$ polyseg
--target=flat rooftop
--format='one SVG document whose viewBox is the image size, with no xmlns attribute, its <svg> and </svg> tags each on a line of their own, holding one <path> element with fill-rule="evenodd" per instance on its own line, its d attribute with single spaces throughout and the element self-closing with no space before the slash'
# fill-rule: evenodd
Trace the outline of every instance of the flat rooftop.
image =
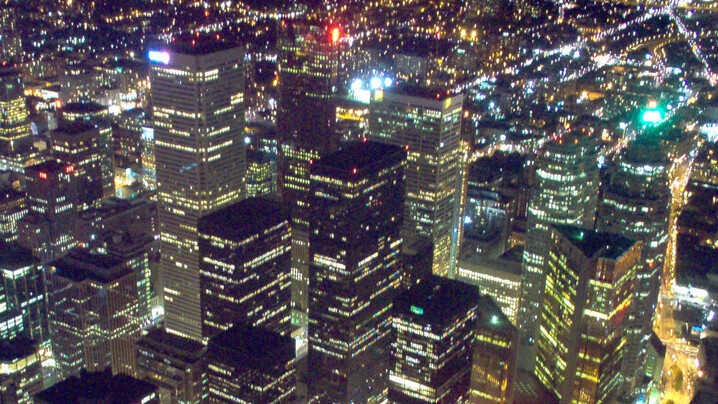
<svg viewBox="0 0 718 404">
<path fill-rule="evenodd" d="M 208 345 L 208 351 L 214 351 L 218 349 L 223 352 L 230 352 L 235 358 L 227 358 L 230 360 L 245 358 L 262 362 L 270 358 L 275 358 L 280 354 L 289 352 L 292 356 L 284 359 L 291 360 L 294 356 L 294 340 L 288 336 L 282 336 L 281 334 L 258 327 L 255 327 L 243 324 L 235 324 L 235 325 L 211 338 Z"/>
<path fill-rule="evenodd" d="M 137 342 L 137 345 L 146 347 L 152 349 L 162 350 L 164 352 L 168 352 L 182 360 L 189 362 L 194 362 L 200 359 L 205 350 L 205 346 L 199 342 L 173 334 L 167 332 L 162 327 L 151 331 Z"/>
<path fill-rule="evenodd" d="M 562 235 L 572 242 L 572 244 L 581 250 L 586 257 L 595 257 L 598 253 L 598 257 L 610 259 L 616 259 L 620 257 L 634 245 L 636 241 L 615 234 L 598 232 L 580 227 L 557 225 L 552 226 Z"/>
<path fill-rule="evenodd" d="M 32 256 L 32 251 L 16 243 L 10 243 L 0 242 L 0 269 L 18 269 L 37 263 L 36 259 Z"/>
<path fill-rule="evenodd" d="M 206 55 L 234 48 L 240 48 L 239 44 L 228 41 L 221 40 L 217 40 L 216 37 L 204 36 L 202 35 L 198 37 L 190 37 L 182 38 L 166 46 L 166 49 L 174 53 L 196 56 Z"/>
<path fill-rule="evenodd" d="M 108 255 L 95 253 L 83 248 L 74 248 L 69 254 L 48 264 L 55 269 L 54 275 L 78 282 L 88 279 L 104 283 L 112 282 L 132 272 L 132 270 L 124 264 L 124 262 Z"/>
<path fill-rule="evenodd" d="M 441 329 L 446 324 L 451 323 L 453 318 L 466 315 L 472 309 L 476 310 L 479 302 L 480 294 L 477 287 L 468 284 L 431 275 L 398 296 L 394 299 L 394 312 L 411 317 L 418 323 L 427 323 L 439 326 Z"/>
<path fill-rule="evenodd" d="M 26 174 L 30 173 L 34 173 L 34 175 L 39 172 L 44 172 L 50 174 L 55 174 L 59 172 L 64 172 L 65 168 L 72 165 L 58 162 L 57 160 L 48 160 L 44 162 L 36 165 L 34 165 L 26 168 Z"/>
<path fill-rule="evenodd" d="M 440 87 L 428 87 L 405 83 L 401 83 L 393 87 L 388 88 L 384 90 L 385 93 L 408 96 L 441 101 L 447 98 L 450 98 L 456 96 L 456 94 L 451 94 L 449 89 Z"/>
<path fill-rule="evenodd" d="M 263 198 L 249 198 L 227 206 L 215 212 L 200 218 L 198 224 L 198 230 L 199 234 L 212 235 L 235 241 L 241 241 L 257 233 L 288 220 L 288 215 L 278 202 Z"/>
<path fill-rule="evenodd" d="M 73 376 L 39 393 L 34 397 L 43 403 L 55 403 L 59 404 L 74 403 L 106 402 L 117 403 L 126 403 L 138 401 L 157 390 L 156 386 L 147 382 L 123 374 L 113 375 L 108 371 L 93 373 L 83 373 L 80 378 Z"/>
<path fill-rule="evenodd" d="M 9 363 L 29 356 L 38 351 L 38 347 L 34 340 L 21 336 L 8 340 L 4 339 L 0 341 L 0 362 Z"/>
<path fill-rule="evenodd" d="M 72 102 L 66 104 L 61 107 L 61 112 L 66 113 L 77 114 L 98 113 L 102 111 L 107 110 L 107 108 L 97 103 L 93 102 Z"/>
<path fill-rule="evenodd" d="M 353 143 L 323 157 L 312 165 L 312 174 L 322 174 L 344 179 L 358 179 L 399 163 L 406 158 L 406 153 L 402 148 L 392 145 L 371 141 Z"/>
</svg>

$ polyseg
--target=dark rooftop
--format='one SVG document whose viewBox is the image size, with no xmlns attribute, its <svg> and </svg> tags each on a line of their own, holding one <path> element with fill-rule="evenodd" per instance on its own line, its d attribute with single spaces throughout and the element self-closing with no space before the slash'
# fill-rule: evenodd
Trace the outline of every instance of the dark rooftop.
<svg viewBox="0 0 718 404">
<path fill-rule="evenodd" d="M 598 232 L 580 227 L 557 225 L 552 226 L 561 234 L 572 242 L 572 244 L 581 250 L 585 256 L 590 258 L 596 256 L 609 259 L 617 259 L 632 247 L 637 242 L 615 234 Z"/>
<path fill-rule="evenodd" d="M 72 135 L 82 133 L 93 130 L 95 130 L 95 126 L 89 124 L 82 121 L 74 120 L 76 121 L 62 121 L 58 126 L 55 132 L 63 134 L 67 134 Z"/>
<path fill-rule="evenodd" d="M 0 242 L 0 266 L 4 269 L 17 269 L 31 265 L 37 262 L 33 256 L 31 250 L 19 245 L 18 243 L 8 243 Z"/>
<path fill-rule="evenodd" d="M 33 173 L 33 177 L 37 172 L 44 172 L 50 174 L 55 174 L 64 171 L 66 167 L 71 165 L 62 163 L 56 160 L 48 160 L 44 162 L 36 165 L 34 165 L 26 168 L 26 175 L 32 173 Z"/>
<path fill-rule="evenodd" d="M 180 54 L 199 56 L 206 55 L 234 48 L 240 48 L 240 45 L 232 42 L 221 40 L 206 35 L 202 35 L 199 37 L 193 37 L 189 36 L 180 40 L 175 41 L 168 45 L 167 49 L 172 52 Z"/>
<path fill-rule="evenodd" d="M 173 352 L 177 356 L 186 361 L 191 362 L 198 360 L 205 350 L 205 346 L 199 342 L 173 334 L 167 333 L 163 327 L 150 332 L 138 341 L 136 345 L 152 348 L 163 348 Z"/>
<path fill-rule="evenodd" d="M 394 299 L 394 312 L 403 315 L 412 317 L 415 322 L 432 324 L 441 328 L 458 316 L 464 316 L 471 310 L 476 310 L 479 303 L 480 293 L 475 286 L 431 275 L 398 296 Z"/>
<path fill-rule="evenodd" d="M 385 93 L 395 94 L 442 101 L 443 100 L 454 96 L 447 88 L 420 86 L 406 83 L 402 83 L 387 89 L 386 88 Z"/>
<path fill-rule="evenodd" d="M 120 278 L 133 271 L 120 260 L 103 254 L 94 253 L 89 250 L 77 247 L 71 250 L 69 254 L 61 258 L 51 262 L 49 266 L 55 268 L 54 276 L 59 276 L 77 282 L 89 279 L 103 283 L 111 282 Z"/>
<path fill-rule="evenodd" d="M 328 175 L 344 179 L 359 179 L 405 160 L 406 156 L 406 152 L 397 146 L 371 141 L 353 143 L 323 157 L 319 161 L 314 163 L 312 167 L 312 173 Z"/>
<path fill-rule="evenodd" d="M 264 362 L 270 358 L 275 358 L 285 356 L 284 360 L 291 360 L 294 356 L 294 340 L 288 336 L 283 336 L 278 333 L 268 330 L 243 324 L 235 324 L 234 326 L 216 335 L 209 340 L 208 347 L 208 351 L 214 354 L 221 353 L 231 357 L 225 358 L 230 361 L 235 361 L 244 359 L 248 361 Z"/>
<path fill-rule="evenodd" d="M 73 376 L 39 393 L 34 397 L 42 403 L 55 403 L 59 404 L 100 402 L 109 403 L 127 403 L 136 402 L 156 391 L 157 387 L 147 382 L 122 374 L 112 376 L 109 370 L 102 372 L 82 374 L 80 378 Z"/>
<path fill-rule="evenodd" d="M 95 113 L 100 112 L 107 109 L 107 108 L 97 103 L 93 102 L 74 102 L 63 105 L 61 111 L 64 113 L 80 114 L 91 113 Z"/>
<path fill-rule="evenodd" d="M 22 336 L 8 340 L 6 339 L 0 340 L 0 362 L 8 363 L 20 359 L 24 358 L 38 351 L 38 345 L 32 340 Z"/>
<path fill-rule="evenodd" d="M 259 232 L 288 220 L 288 216 L 279 203 L 268 199 L 260 198 L 249 198 L 225 207 L 215 212 L 200 218 L 198 225 L 198 233 L 212 235 L 235 241 L 241 241 Z"/>
<path fill-rule="evenodd" d="M 699 237 L 687 234 L 678 233 L 676 243 L 676 258 L 675 269 L 676 277 L 675 281 L 677 285 L 685 287 L 689 285 L 714 292 L 718 291 L 718 282 L 715 281 L 718 277 L 718 251 L 712 248 L 705 246 L 701 246 Z"/>
<path fill-rule="evenodd" d="M 516 332 L 516 328 L 512 324 L 510 319 L 506 316 L 491 296 L 488 295 L 484 295 L 480 297 L 478 305 L 479 311 L 479 317 L 477 321 L 478 327 L 486 329 L 492 329 L 508 334 Z"/>
</svg>

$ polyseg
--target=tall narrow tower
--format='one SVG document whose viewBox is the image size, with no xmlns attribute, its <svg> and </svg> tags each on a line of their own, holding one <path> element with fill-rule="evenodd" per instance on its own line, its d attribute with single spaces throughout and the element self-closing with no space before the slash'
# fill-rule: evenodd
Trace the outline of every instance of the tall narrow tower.
<svg viewBox="0 0 718 404">
<path fill-rule="evenodd" d="M 161 259 L 160 268 L 165 304 L 166 327 L 169 332 L 198 340 L 202 337 L 199 280 L 199 258 L 197 224 L 200 217 L 241 199 L 243 195 L 245 172 L 245 149 L 242 136 L 244 127 L 243 102 L 244 96 L 243 49 L 234 45 L 205 37 L 170 44 L 166 49 L 151 51 L 148 56 L 151 62 L 151 91 L 153 106 L 157 184 L 158 188 Z"/>
<path fill-rule="evenodd" d="M 405 218 L 403 232 L 406 237 L 419 236 L 429 238 L 434 245 L 433 274 L 454 278 L 458 253 L 461 194 L 461 179 L 460 136 L 463 95 L 447 95 L 447 91 L 404 85 L 388 90 L 376 90 L 371 101 L 370 124 L 370 136 L 372 140 L 404 147 L 407 151 Z"/>
<path fill-rule="evenodd" d="M 592 228 L 594 224 L 599 183 L 596 147 L 593 139 L 578 133 L 572 133 L 549 143 L 537 162 L 536 179 L 529 202 L 527 217 L 527 234 L 523 260 L 521 294 L 518 317 L 518 327 L 521 333 L 524 346 L 533 346 L 539 323 L 546 276 L 545 269 L 545 258 L 550 237 L 549 226 L 557 224 Z M 532 367 L 533 349 L 528 356 L 519 361 L 524 366 Z"/>
<path fill-rule="evenodd" d="M 19 71 L 15 69 L 14 65 L 7 65 L 0 62 L 0 152 L 4 155 L 17 153 L 25 151 L 32 145 L 29 114 L 25 104 L 24 90 Z"/>
</svg>

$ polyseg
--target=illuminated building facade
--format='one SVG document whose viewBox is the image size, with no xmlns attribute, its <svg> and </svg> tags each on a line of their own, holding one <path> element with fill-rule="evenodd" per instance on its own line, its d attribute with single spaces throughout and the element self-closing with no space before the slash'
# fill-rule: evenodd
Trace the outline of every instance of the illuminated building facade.
<svg viewBox="0 0 718 404">
<path fill-rule="evenodd" d="M 141 326 L 138 311 L 138 295 L 135 274 L 124 262 L 103 254 L 92 253 L 88 250 L 77 248 L 64 257 L 48 264 L 48 281 L 47 286 L 49 309 L 49 321 L 53 351 L 60 380 L 80 373 L 83 368 L 90 372 L 101 371 L 110 365 L 114 374 L 123 373 L 133 376 L 135 367 L 135 342 L 141 337 Z"/>
<path fill-rule="evenodd" d="M 261 151 L 257 151 L 247 150 L 247 198 L 267 196 L 277 192 L 277 173 L 276 160 L 272 159 L 269 154 Z"/>
<path fill-rule="evenodd" d="M 207 346 L 205 371 L 207 379 L 207 403 L 267 403 L 286 404 L 295 402 L 296 378 L 294 340 L 288 336 L 283 336 L 275 332 L 246 325 L 236 325 L 210 338 Z"/>
<path fill-rule="evenodd" d="M 168 333 L 163 329 L 155 329 L 137 341 L 137 377 L 158 386 L 158 393 L 162 404 L 168 403 L 197 404 L 201 403 L 206 399 L 204 363 L 205 346 L 194 340 Z"/>
<path fill-rule="evenodd" d="M 310 211 L 310 260 L 309 345 L 308 360 L 310 396 L 319 396 L 322 401 L 338 403 L 372 403 L 385 401 L 388 377 L 388 360 L 391 326 L 391 305 L 400 281 L 402 239 L 400 234 L 404 200 L 404 180 L 405 150 L 395 146 L 372 142 L 363 142 L 348 146 L 326 156 L 312 164 Z"/>
<path fill-rule="evenodd" d="M 244 323 L 274 331 L 283 335 L 289 335 L 291 323 L 291 280 L 290 276 L 291 256 L 291 231 L 288 218 L 278 202 L 257 198 L 250 198 L 226 207 L 201 218 L 198 225 L 200 258 L 200 282 L 202 309 L 202 324 L 203 338 L 209 338 L 237 323 Z"/>
<path fill-rule="evenodd" d="M 492 297 L 512 324 L 516 324 L 519 306 L 521 279 L 521 266 L 523 249 L 517 246 L 496 258 L 483 257 L 470 252 L 462 255 L 458 263 L 457 280 L 477 286 L 481 293 Z"/>
<path fill-rule="evenodd" d="M 32 250 L 34 255 L 43 264 L 59 258 L 67 253 L 76 243 L 73 233 L 73 228 L 77 215 L 77 183 L 74 166 L 67 164 L 63 164 L 55 160 L 49 160 L 43 163 L 25 168 L 25 174 L 26 192 L 29 211 L 18 223 L 19 243 Z"/>
<path fill-rule="evenodd" d="M 71 123 L 63 123 L 55 130 L 51 132 L 51 155 L 60 162 L 73 165 L 75 170 L 77 197 L 77 212 L 100 206 L 105 195 L 102 172 L 102 155 L 103 151 L 100 146 L 100 134 L 98 129 L 81 121 L 75 121 Z M 112 192 L 108 192 L 109 196 L 114 194 L 114 183 L 107 185 L 111 186 Z"/>
<path fill-rule="evenodd" d="M 28 211 L 25 194 L 11 188 L 0 191 L 0 239 L 6 242 L 16 241 L 18 238 L 18 229 L 17 222 L 28 213 Z"/>
<path fill-rule="evenodd" d="M 546 287 L 543 299 L 540 327 L 537 339 L 537 355 L 535 372 L 540 382 L 559 397 L 561 403 L 607 403 L 619 397 L 624 390 L 626 366 L 630 363 L 625 358 L 628 352 L 627 341 L 630 315 L 635 293 L 634 284 L 635 272 L 640 262 L 642 243 L 609 233 L 601 233 L 577 227 L 555 225 L 551 227 L 549 251 L 546 257 Z"/>
<path fill-rule="evenodd" d="M 594 222 L 599 184 L 596 145 L 592 139 L 577 133 L 572 133 L 560 139 L 549 142 L 545 149 L 536 162 L 536 176 L 528 206 L 526 243 L 524 249 L 522 276 L 522 292 L 519 309 L 518 326 L 522 334 L 522 340 L 529 346 L 535 342 L 541 311 L 545 279 L 544 258 L 548 250 L 550 239 L 549 226 L 553 224 L 573 225 L 591 228 Z"/>
<path fill-rule="evenodd" d="M 392 312 L 393 336 L 391 352 L 391 363 L 389 375 L 389 403 L 419 403 L 464 402 L 469 395 L 474 335 L 478 310 L 479 292 L 474 286 L 432 275 L 412 287 L 395 298 Z"/>
<path fill-rule="evenodd" d="M 32 340 L 25 337 L 19 337 L 11 339 L 4 339 L 0 341 L 0 402 L 18 404 L 33 404 L 33 395 L 41 391 L 43 387 L 42 367 L 38 344 Z"/>
<path fill-rule="evenodd" d="M 160 245 L 162 253 L 160 266 L 166 317 L 165 324 L 169 332 L 199 340 L 202 336 L 199 281 L 199 252 L 197 232 L 197 222 L 200 217 L 243 198 L 246 170 L 243 138 L 244 122 L 244 82 L 243 51 L 240 47 L 208 38 L 196 38 L 190 42 L 176 41 L 163 51 L 150 51 L 149 57 L 152 62 L 150 76 L 153 107 L 155 155 L 159 205 Z"/>
<path fill-rule="evenodd" d="M 149 251 L 154 242 L 154 238 L 147 234 L 143 233 L 133 233 L 125 231 L 117 231 L 106 237 L 101 250 L 109 256 L 115 258 L 125 263 L 134 272 L 137 283 L 138 299 L 137 303 L 138 319 L 143 322 L 149 320 L 151 315 L 151 301 L 152 295 L 151 291 L 150 278 Z"/>
<path fill-rule="evenodd" d="M 468 403 L 475 404 L 488 404 L 492 403 L 509 404 L 514 402 L 514 388 L 516 380 L 519 335 L 518 331 L 491 296 L 484 295 L 479 299 L 478 308 L 478 318 L 474 338 L 470 395 Z"/>
<path fill-rule="evenodd" d="M 154 131 L 154 127 L 142 127 L 141 142 L 141 154 L 142 176 L 142 181 L 144 189 L 149 191 L 153 191 L 157 189 L 156 164 L 155 152 Z"/>
<path fill-rule="evenodd" d="M 410 86 L 401 86 L 375 92 L 370 109 L 370 139 L 399 146 L 407 150 L 405 217 L 403 233 L 406 237 L 421 236 L 430 239 L 434 246 L 433 274 L 454 278 L 459 244 L 459 222 L 462 190 L 461 183 L 462 164 L 460 144 L 460 135 L 463 95 L 447 95 L 445 91 L 432 90 Z"/>
<path fill-rule="evenodd" d="M 42 269 L 32 254 L 32 251 L 15 243 L 0 243 L 0 283 L 4 284 L 0 288 L 5 290 L 0 293 L 0 305 L 7 304 L 6 308 L 15 313 L 21 313 L 24 334 L 39 344 L 48 346 L 50 340 L 47 319 L 47 305 L 45 293 L 45 283 Z"/>
<path fill-rule="evenodd" d="M 0 153 L 4 155 L 21 153 L 27 151 L 32 145 L 32 135 L 30 126 L 29 113 L 26 107 L 23 84 L 20 76 L 20 72 L 12 66 L 6 66 L 4 63 L 0 63 Z"/>
<path fill-rule="evenodd" d="M 636 298 L 632 307 L 631 319 L 632 323 L 629 342 L 631 351 L 625 359 L 631 363 L 629 369 L 636 369 L 636 378 L 640 378 L 642 351 L 647 348 L 648 339 L 652 331 L 654 318 L 664 265 L 668 233 L 671 196 L 667 168 L 669 164 L 657 140 L 639 139 L 630 143 L 619 159 L 617 168 L 606 184 L 598 214 L 597 230 L 605 232 L 619 234 L 625 237 L 643 242 L 641 265 L 636 269 Z"/>
<path fill-rule="evenodd" d="M 308 213 L 310 173 L 310 162 L 317 161 L 323 155 L 336 149 L 340 140 L 336 130 L 335 94 L 338 89 L 341 43 L 333 38 L 333 29 L 287 23 L 284 27 L 279 43 L 277 125 L 277 130 L 280 141 L 278 170 L 280 191 L 289 208 L 292 221 L 292 287 L 293 323 L 306 328 L 309 297 L 308 285 L 309 245 L 309 222 Z"/>
</svg>

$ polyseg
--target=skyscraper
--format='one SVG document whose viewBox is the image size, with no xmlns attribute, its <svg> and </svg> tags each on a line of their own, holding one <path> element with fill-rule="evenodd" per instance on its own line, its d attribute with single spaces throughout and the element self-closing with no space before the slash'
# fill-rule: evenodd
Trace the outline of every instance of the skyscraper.
<svg viewBox="0 0 718 404">
<path fill-rule="evenodd" d="M 199 340 L 201 336 L 201 325 L 197 223 L 199 217 L 242 199 L 245 174 L 245 150 L 243 141 L 244 117 L 243 113 L 244 85 L 243 50 L 239 47 L 212 39 L 201 37 L 171 43 L 166 49 L 151 51 L 149 57 L 152 63 L 150 77 L 154 124 L 156 172 L 159 202 L 160 245 L 161 253 L 160 270 L 164 291 L 166 327 L 169 332 Z"/>
<path fill-rule="evenodd" d="M 403 234 L 408 237 L 422 236 L 430 239 L 434 247 L 433 274 L 454 278 L 458 252 L 460 207 L 462 190 L 461 179 L 460 136 L 463 95 L 450 95 L 444 90 L 436 90 L 405 85 L 386 90 L 377 90 L 372 99 L 370 111 L 370 139 L 395 145 L 407 149 L 406 190 Z"/>
<path fill-rule="evenodd" d="M 323 401 L 338 403 L 379 402 L 385 398 L 388 376 L 389 337 L 391 325 L 390 311 L 394 295 L 400 281 L 400 254 L 402 243 L 400 232 L 403 209 L 405 151 L 398 147 L 374 142 L 365 142 L 351 145 L 328 155 L 312 165 L 310 211 L 310 257 L 309 348 L 308 359 L 310 396 L 320 396 Z"/>
<path fill-rule="evenodd" d="M 527 233 L 523 259 L 521 295 L 518 317 L 518 327 L 522 334 L 522 340 L 529 348 L 535 341 L 541 310 L 545 280 L 545 272 L 544 263 L 550 238 L 549 226 L 553 224 L 563 224 L 592 228 L 594 223 L 598 193 L 598 172 L 596 147 L 593 139 L 578 133 L 571 133 L 560 139 L 549 142 L 536 162 L 536 179 L 529 202 L 527 217 Z M 522 358 L 520 364 L 532 368 L 532 358 Z"/>
<path fill-rule="evenodd" d="M 43 271 L 29 249 L 20 246 L 16 243 L 0 243 L 0 285 L 0 289 L 5 291 L 0 293 L 0 304 L 5 301 L 10 312 L 22 313 L 24 334 L 39 344 L 45 346 L 49 345 L 50 340 L 47 321 L 47 303 L 45 293 L 45 283 Z"/>
<path fill-rule="evenodd" d="M 63 164 L 55 160 L 49 160 L 43 163 L 25 168 L 25 175 L 26 190 L 29 212 L 18 223 L 18 240 L 20 244 L 32 250 L 35 257 L 43 264 L 59 258 L 66 254 L 76 243 L 73 233 L 73 228 L 77 215 L 77 183 L 74 165 Z"/>
<path fill-rule="evenodd" d="M 135 342 L 141 335 L 140 319 L 138 315 L 138 294 L 135 273 L 123 262 L 103 254 L 96 254 L 78 247 L 64 257 L 48 264 L 48 286 L 49 320 L 53 351 L 60 379 L 79 374 L 82 369 L 89 371 L 101 371 L 110 365 L 113 374 L 122 373 L 133 375 L 135 367 Z"/>
<path fill-rule="evenodd" d="M 137 377 L 157 386 L 161 403 L 176 403 L 197 404 L 202 403 L 206 396 L 205 388 L 204 357 L 207 348 L 201 343 L 194 340 L 167 333 L 164 329 L 155 329 L 137 341 Z"/>
<path fill-rule="evenodd" d="M 546 287 L 542 306 L 540 328 L 537 339 L 536 375 L 541 382 L 558 396 L 561 403 L 607 403 L 619 397 L 625 386 L 625 376 L 629 362 L 624 360 L 627 353 L 627 331 L 634 298 L 634 280 L 636 268 L 640 261 L 641 243 L 616 235 L 575 227 L 556 225 L 551 227 L 546 258 Z"/>
<path fill-rule="evenodd" d="M 29 404 L 34 402 L 32 396 L 43 388 L 43 380 L 41 358 L 38 352 L 39 348 L 38 344 L 34 341 L 25 337 L 16 337 L 18 338 L 0 340 L 0 381 L 0 403 Z"/>
<path fill-rule="evenodd" d="M 390 403 L 416 403 L 463 402 L 469 395 L 475 327 L 477 323 L 479 295 L 478 289 L 471 285 L 435 276 L 429 276 L 395 298 L 392 311 L 393 325 L 389 391 L 388 395 Z"/>
<path fill-rule="evenodd" d="M 0 153 L 4 155 L 26 152 L 32 145 L 32 134 L 30 128 L 29 112 L 26 107 L 23 83 L 22 82 L 19 71 L 15 69 L 14 65 L 7 65 L 4 63 L 0 63 Z"/>
<path fill-rule="evenodd" d="M 289 335 L 291 325 L 290 316 L 291 280 L 290 276 L 291 254 L 291 231 L 288 218 L 279 203 L 262 198 L 249 198 L 221 209 L 200 219 L 198 226 L 200 258 L 200 279 L 203 338 L 209 338 L 237 323 L 244 323 L 274 331 L 283 335 Z"/>
<path fill-rule="evenodd" d="M 309 241 L 308 227 L 309 223 L 308 212 L 310 164 L 337 148 L 340 140 L 335 127 L 336 113 L 334 96 L 337 90 L 341 50 L 342 44 L 334 36 L 334 30 L 327 27 L 308 26 L 300 24 L 286 23 L 279 41 L 280 53 L 278 80 L 277 130 L 280 141 L 279 150 L 279 187 L 283 198 L 289 209 L 292 220 L 292 285 L 293 323 L 303 327 L 307 326 L 308 290 Z"/>
<path fill-rule="evenodd" d="M 288 336 L 283 336 L 275 332 L 243 324 L 238 324 L 212 337 L 208 343 L 206 355 L 207 396 L 206 403 L 231 403 L 286 404 L 294 402 L 296 387 L 296 379 L 294 341 Z"/>
<path fill-rule="evenodd" d="M 658 141 L 639 138 L 628 145 L 618 160 L 616 171 L 612 173 L 605 187 L 599 208 L 597 230 L 612 233 L 643 242 L 641 263 L 636 272 L 636 299 L 632 307 L 630 338 L 628 342 L 631 349 L 625 360 L 631 363 L 630 367 L 640 373 L 641 367 L 641 351 L 646 348 L 652 328 L 664 264 L 668 233 L 671 194 L 668 182 L 667 168 L 669 164 Z"/>
</svg>

